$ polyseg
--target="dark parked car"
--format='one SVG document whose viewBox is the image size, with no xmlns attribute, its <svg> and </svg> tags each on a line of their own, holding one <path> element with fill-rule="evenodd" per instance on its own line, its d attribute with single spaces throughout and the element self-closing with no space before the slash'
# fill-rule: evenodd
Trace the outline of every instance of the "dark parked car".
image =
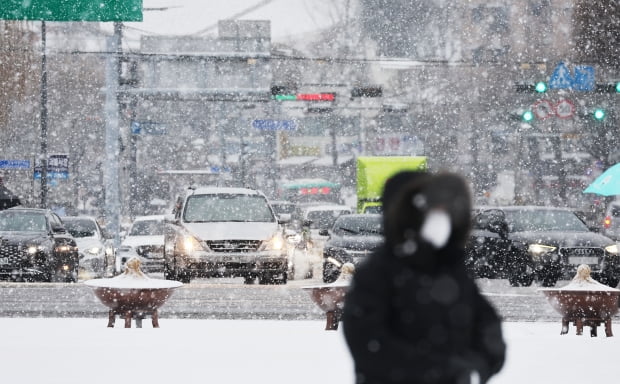
<svg viewBox="0 0 620 384">
<path fill-rule="evenodd" d="M 593 278 L 613 287 L 617 286 L 620 278 L 620 264 L 618 246 L 613 240 L 600 234 L 590 231 L 586 224 L 572 211 L 568 209 L 533 206 L 481 207 L 474 211 L 471 236 L 467 245 L 467 256 L 466 263 L 474 277 L 507 278 L 512 286 L 530 286 L 535 278 L 544 286 L 554 286 L 559 279 L 572 278 L 580 264 L 588 264 L 593 272 Z"/>
<path fill-rule="evenodd" d="M 329 236 L 323 248 L 323 281 L 326 283 L 334 282 L 340 275 L 340 270 L 343 264 L 349 262 L 357 265 L 361 262 L 376 248 L 382 244 L 383 238 L 382 215 L 378 214 L 343 214 L 338 217 L 330 230 L 322 230 L 322 236 Z"/>
<path fill-rule="evenodd" d="M 78 250 L 75 240 L 65 228 L 60 218 L 50 210 L 33 208 L 11 208 L 0 212 L 0 278 L 18 281 L 59 281 L 76 282 L 78 277 Z"/>
</svg>

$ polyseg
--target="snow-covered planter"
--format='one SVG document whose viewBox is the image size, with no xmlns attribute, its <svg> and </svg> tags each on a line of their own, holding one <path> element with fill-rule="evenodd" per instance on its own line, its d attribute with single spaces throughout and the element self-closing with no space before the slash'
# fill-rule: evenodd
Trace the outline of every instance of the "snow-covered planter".
<svg viewBox="0 0 620 384">
<path fill-rule="evenodd" d="M 312 286 L 308 286 L 301 288 L 309 292 L 310 296 L 315 304 L 326 313 L 326 330 L 337 330 L 341 316 L 345 296 L 348 289 L 350 280 L 354 272 L 355 268 L 352 263 L 345 263 L 342 267 L 340 277 L 334 282 L 327 284 Z"/>
<path fill-rule="evenodd" d="M 581 336 L 584 326 L 591 326 L 591 336 L 597 336 L 597 328 L 601 323 L 605 323 L 605 332 L 607 337 L 612 336 L 611 317 L 618 312 L 618 301 L 620 294 L 620 290 L 608 286 L 600 283 L 590 277 L 590 269 L 588 265 L 583 264 L 578 267 L 576 275 L 568 285 L 560 288 L 545 288 L 540 290 L 547 298 L 552 307 L 562 315 L 562 327 L 561 334 L 568 334 L 569 323 L 573 322 L 576 327 L 576 334 Z"/>
<path fill-rule="evenodd" d="M 83 283 L 92 288 L 97 298 L 110 309 L 108 327 L 113 327 L 115 322 L 115 315 L 121 315 L 125 321 L 125 328 L 131 328 L 131 319 L 135 317 L 137 327 L 141 327 L 141 320 L 147 315 L 152 316 L 152 324 L 154 328 L 158 328 L 158 310 L 172 294 L 174 289 L 184 284 L 174 281 L 148 278 L 140 269 L 140 260 L 134 256 L 126 264 L 126 268 L 124 273 L 113 278 L 88 280 Z"/>
</svg>

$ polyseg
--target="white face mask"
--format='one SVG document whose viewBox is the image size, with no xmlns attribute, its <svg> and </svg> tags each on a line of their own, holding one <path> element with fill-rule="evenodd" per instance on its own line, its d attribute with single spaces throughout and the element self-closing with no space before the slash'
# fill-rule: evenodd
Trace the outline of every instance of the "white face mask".
<svg viewBox="0 0 620 384">
<path fill-rule="evenodd" d="M 430 211 L 427 215 L 421 229 L 420 233 L 422 238 L 427 241 L 436 248 L 441 248 L 445 246 L 451 234 L 451 223 L 449 214 L 443 210 L 436 209 Z"/>
</svg>

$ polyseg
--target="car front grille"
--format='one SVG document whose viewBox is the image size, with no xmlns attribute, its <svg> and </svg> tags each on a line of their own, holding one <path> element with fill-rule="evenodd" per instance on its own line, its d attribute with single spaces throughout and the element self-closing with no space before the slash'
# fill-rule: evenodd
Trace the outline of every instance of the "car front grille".
<svg viewBox="0 0 620 384">
<path fill-rule="evenodd" d="M 261 240 L 219 240 L 217 241 L 206 241 L 207 245 L 212 251 L 217 252 L 237 253 L 240 252 L 253 252 L 257 251 L 261 243 Z"/>
<path fill-rule="evenodd" d="M 571 265 L 587 264 L 591 266 L 599 266 L 604 256 L 604 250 L 601 248 L 579 247 L 574 248 L 560 248 L 560 254 L 565 262 Z"/>
<path fill-rule="evenodd" d="M 3 244 L 0 248 L 0 266 L 5 268 L 10 267 L 16 267 L 20 265 L 22 258 L 26 256 L 25 248 L 15 245 Z"/>
<path fill-rule="evenodd" d="M 140 256 L 148 258 L 157 257 L 163 257 L 163 245 L 142 245 L 144 246 L 140 246 L 136 247 L 136 251 Z"/>
</svg>

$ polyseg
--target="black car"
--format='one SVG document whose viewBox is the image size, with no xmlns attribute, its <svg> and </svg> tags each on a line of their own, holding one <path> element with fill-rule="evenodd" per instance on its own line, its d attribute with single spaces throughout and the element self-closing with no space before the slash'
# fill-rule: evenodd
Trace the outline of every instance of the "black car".
<svg viewBox="0 0 620 384">
<path fill-rule="evenodd" d="M 586 264 L 590 266 L 593 277 L 603 283 L 613 287 L 617 286 L 620 278 L 620 264 L 618 247 L 614 241 L 607 237 L 591 231 L 583 221 L 570 209 L 535 206 L 480 207 L 474 211 L 471 235 L 466 248 L 467 254 L 466 263 L 473 277 L 507 278 L 512 286 L 530 286 L 535 278 L 544 286 L 554 286 L 559 279 L 569 279 L 573 277 L 579 265 Z"/>
<path fill-rule="evenodd" d="M 334 282 L 340 275 L 340 269 L 344 263 L 350 262 L 356 265 L 363 261 L 372 251 L 382 244 L 383 240 L 382 214 L 343 214 L 338 217 L 330 230 L 322 230 L 321 236 L 329 236 L 323 248 L 323 281 L 326 283 Z"/>
<path fill-rule="evenodd" d="M 56 281 L 77 282 L 78 268 L 79 261 L 78 250 L 75 240 L 65 228 L 59 216 L 47 209 L 27 208 L 11 208 L 0 212 L 0 278 L 18 281 Z"/>
</svg>

